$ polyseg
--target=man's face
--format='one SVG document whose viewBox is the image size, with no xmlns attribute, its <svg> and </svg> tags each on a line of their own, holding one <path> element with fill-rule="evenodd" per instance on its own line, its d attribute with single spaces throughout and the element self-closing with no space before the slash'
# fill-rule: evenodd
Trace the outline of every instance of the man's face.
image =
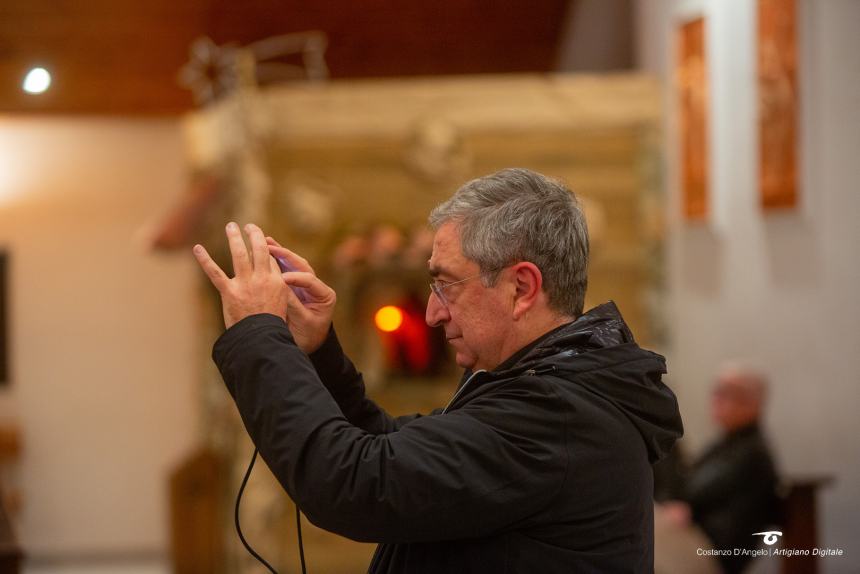
<svg viewBox="0 0 860 574">
<path fill-rule="evenodd" d="M 712 391 L 712 398 L 711 407 L 713 420 L 727 433 L 753 423 L 760 417 L 760 403 L 749 383 L 742 376 L 730 371 L 728 371 L 720 375 Z"/>
<path fill-rule="evenodd" d="M 475 277 L 464 282 L 445 288 L 443 292 L 447 302 L 447 307 L 433 292 L 429 296 L 426 313 L 426 320 L 429 326 L 440 326 L 444 329 L 446 338 L 455 350 L 457 364 L 464 368 L 474 370 L 482 369 L 491 370 L 516 349 L 508 349 L 505 343 L 510 340 L 512 322 L 511 315 L 515 290 L 511 284 L 500 279 L 494 287 L 484 287 L 481 277 Z M 450 284 L 480 273 L 479 265 L 462 255 L 458 228 L 452 223 L 446 223 L 437 230 L 434 240 L 432 255 L 429 261 L 429 269 L 432 279 Z"/>
</svg>

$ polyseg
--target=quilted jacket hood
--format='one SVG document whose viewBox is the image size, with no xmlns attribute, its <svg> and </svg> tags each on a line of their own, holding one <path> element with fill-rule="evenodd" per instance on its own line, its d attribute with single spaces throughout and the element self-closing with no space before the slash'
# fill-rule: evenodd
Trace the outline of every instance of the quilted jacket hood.
<svg viewBox="0 0 860 574">
<path fill-rule="evenodd" d="M 634 424 L 648 447 L 649 457 L 652 463 L 666 455 L 676 440 L 683 435 L 683 427 L 675 395 L 660 379 L 667 372 L 665 358 L 658 354 L 639 347 L 614 302 L 607 302 L 594 308 L 547 337 L 509 369 L 494 374 L 503 378 L 530 371 L 540 374 L 564 373 L 568 384 L 576 384 L 604 398 L 619 410 Z"/>
</svg>

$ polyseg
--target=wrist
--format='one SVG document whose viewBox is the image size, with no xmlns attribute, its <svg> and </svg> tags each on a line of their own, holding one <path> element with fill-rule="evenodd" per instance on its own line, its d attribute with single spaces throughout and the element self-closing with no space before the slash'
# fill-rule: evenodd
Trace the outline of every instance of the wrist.
<svg viewBox="0 0 860 574">
<path fill-rule="evenodd" d="M 305 349 L 302 349 L 305 353 L 309 355 L 318 351 L 323 346 L 332 330 L 332 324 L 330 321 L 325 329 L 321 330 L 321 335 L 316 336 L 307 344 Z"/>
</svg>

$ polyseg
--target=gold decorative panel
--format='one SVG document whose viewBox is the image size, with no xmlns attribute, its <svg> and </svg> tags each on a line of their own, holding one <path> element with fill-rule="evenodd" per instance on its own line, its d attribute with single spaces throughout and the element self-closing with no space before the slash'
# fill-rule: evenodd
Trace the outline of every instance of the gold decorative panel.
<svg viewBox="0 0 860 574">
<path fill-rule="evenodd" d="M 706 23 L 704 17 L 681 23 L 677 33 L 677 67 L 676 71 L 677 93 L 680 117 L 679 124 L 682 206 L 685 217 L 689 219 L 705 219 L 708 214 L 709 174 L 709 132 L 708 125 L 709 103 L 708 70 L 705 41 L 706 37 Z"/>
<path fill-rule="evenodd" d="M 798 100 L 797 70 L 798 64 L 796 0 L 758 0 L 758 83 L 759 105 L 760 193 L 761 203 L 764 208 L 793 208 L 798 204 L 798 141 L 797 126 L 799 105 Z"/>
</svg>

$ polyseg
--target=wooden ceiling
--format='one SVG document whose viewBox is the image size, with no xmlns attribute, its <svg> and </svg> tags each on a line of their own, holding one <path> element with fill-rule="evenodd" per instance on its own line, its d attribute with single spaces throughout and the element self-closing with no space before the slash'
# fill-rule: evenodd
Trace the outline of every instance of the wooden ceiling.
<svg viewBox="0 0 860 574">
<path fill-rule="evenodd" d="M 328 35 L 326 59 L 332 78 L 549 71 L 555 70 L 568 12 L 575 3 L 569 0 L 442 0 L 426 1 L 382 0 L 43 0 L 0 0 L 0 112 L 115 114 L 177 114 L 192 108 L 192 96 L 177 80 L 178 71 L 189 58 L 189 46 L 198 36 L 209 36 L 219 45 L 231 42 L 244 45 L 273 35 L 319 29 Z M 35 97 L 21 91 L 21 82 L 28 69 L 41 64 L 53 74 L 52 89 Z"/>
</svg>

